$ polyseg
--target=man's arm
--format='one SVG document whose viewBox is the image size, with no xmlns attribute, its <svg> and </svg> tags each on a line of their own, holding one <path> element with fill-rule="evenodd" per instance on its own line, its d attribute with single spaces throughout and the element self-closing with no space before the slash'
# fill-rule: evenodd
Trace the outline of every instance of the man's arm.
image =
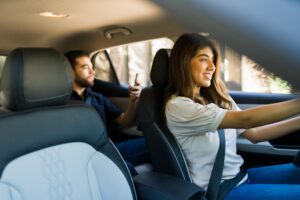
<svg viewBox="0 0 300 200">
<path fill-rule="evenodd" d="M 139 83 L 138 83 L 134 86 L 129 86 L 129 91 L 130 99 L 129 104 L 127 108 L 126 112 L 122 113 L 116 120 L 116 122 L 120 125 L 124 127 L 128 127 L 132 125 L 135 120 L 136 112 L 136 106 L 141 92 L 141 88 Z"/>
</svg>

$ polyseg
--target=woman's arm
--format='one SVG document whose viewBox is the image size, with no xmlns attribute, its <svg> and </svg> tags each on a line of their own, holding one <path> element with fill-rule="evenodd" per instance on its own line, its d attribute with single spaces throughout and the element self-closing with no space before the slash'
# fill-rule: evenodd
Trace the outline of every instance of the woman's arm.
<svg viewBox="0 0 300 200">
<path fill-rule="evenodd" d="M 287 134 L 300 129 L 300 116 L 297 117 L 278 122 L 258 127 L 254 128 L 251 128 L 245 131 L 242 135 L 243 137 L 248 139 L 249 140 L 253 143 L 254 143 L 275 139 L 281 137 Z"/>
<path fill-rule="evenodd" d="M 300 99 L 294 99 L 296 100 L 291 100 L 283 102 L 266 105 L 240 111 L 227 111 L 219 127 L 220 128 L 241 128 L 248 129 L 269 124 L 280 121 L 298 114 L 300 113 Z"/>
</svg>

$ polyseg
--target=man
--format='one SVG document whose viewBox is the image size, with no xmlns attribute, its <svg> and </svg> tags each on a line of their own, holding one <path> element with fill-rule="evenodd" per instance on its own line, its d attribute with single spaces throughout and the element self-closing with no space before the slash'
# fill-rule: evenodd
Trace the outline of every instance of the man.
<svg viewBox="0 0 300 200">
<path fill-rule="evenodd" d="M 135 117 L 137 101 L 140 95 L 141 89 L 139 82 L 134 86 L 129 86 L 130 101 L 127 109 L 124 113 L 118 108 L 106 97 L 99 93 L 93 92 L 90 87 L 94 86 L 95 71 L 87 52 L 79 50 L 75 50 L 66 53 L 65 55 L 71 64 L 73 71 L 73 87 L 72 100 L 79 100 L 89 105 L 93 106 L 101 117 L 107 129 L 109 137 L 114 140 L 116 146 L 126 162 L 132 176 L 136 175 L 137 173 L 133 166 L 147 162 L 149 158 L 144 139 L 143 137 L 119 142 L 115 142 L 117 141 L 115 136 L 118 136 L 118 130 L 116 129 L 116 125 L 123 127 L 127 127 L 133 124 Z"/>
</svg>

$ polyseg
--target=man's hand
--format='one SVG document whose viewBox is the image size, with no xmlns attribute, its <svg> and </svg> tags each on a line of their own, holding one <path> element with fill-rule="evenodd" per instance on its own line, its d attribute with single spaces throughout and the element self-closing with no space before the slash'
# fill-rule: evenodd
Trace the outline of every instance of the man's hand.
<svg viewBox="0 0 300 200">
<path fill-rule="evenodd" d="M 136 73 L 135 80 L 134 79 L 134 84 L 133 86 L 129 86 L 129 93 L 131 101 L 134 102 L 139 98 L 141 91 L 141 89 L 139 77 L 138 75 L 140 74 Z"/>
<path fill-rule="evenodd" d="M 128 127 L 132 125 L 135 121 L 136 111 L 136 107 L 137 99 L 139 98 L 141 91 L 140 80 L 139 82 L 138 77 L 136 74 L 136 79 L 134 84 L 133 86 L 129 86 L 128 90 L 130 98 L 130 99 L 126 112 L 125 112 L 115 120 L 120 125 L 124 127 Z"/>
<path fill-rule="evenodd" d="M 129 95 L 132 102 L 134 102 L 139 98 L 141 91 L 141 87 L 139 82 L 137 80 L 136 85 L 132 86 L 129 86 Z"/>
</svg>

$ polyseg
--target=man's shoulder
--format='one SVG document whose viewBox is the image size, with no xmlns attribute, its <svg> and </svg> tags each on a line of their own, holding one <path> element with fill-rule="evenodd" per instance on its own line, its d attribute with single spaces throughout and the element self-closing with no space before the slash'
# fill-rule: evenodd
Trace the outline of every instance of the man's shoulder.
<svg viewBox="0 0 300 200">
<path fill-rule="evenodd" d="M 80 96 L 73 90 L 71 94 L 70 100 L 71 99 L 72 100 L 81 100 Z"/>
<path fill-rule="evenodd" d="M 95 96 L 101 98 L 105 97 L 101 94 L 101 93 L 93 91 L 91 88 L 86 88 L 86 95 L 89 96 Z"/>
<path fill-rule="evenodd" d="M 93 91 L 91 88 L 87 88 L 86 91 L 86 99 L 90 98 L 95 99 L 99 102 L 101 102 L 101 104 L 109 104 L 110 102 L 108 98 L 102 94 L 98 92 Z"/>
</svg>

